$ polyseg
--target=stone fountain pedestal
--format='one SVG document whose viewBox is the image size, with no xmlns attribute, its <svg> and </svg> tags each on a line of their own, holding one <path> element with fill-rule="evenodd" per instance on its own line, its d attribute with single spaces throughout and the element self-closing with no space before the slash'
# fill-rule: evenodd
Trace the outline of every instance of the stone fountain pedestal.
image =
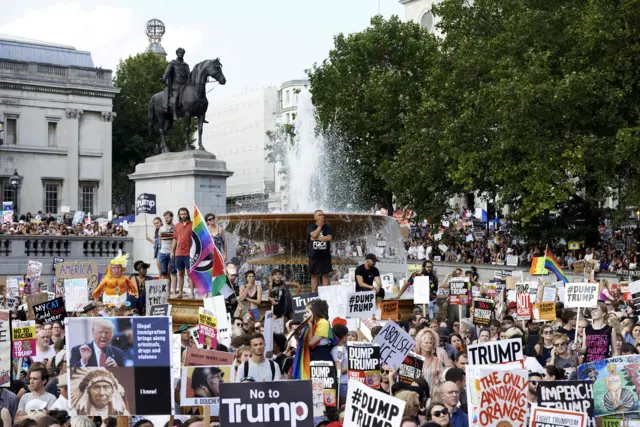
<svg viewBox="0 0 640 427">
<path fill-rule="evenodd" d="M 135 181 L 135 196 L 144 193 L 155 194 L 157 215 L 146 215 L 146 230 L 151 238 L 154 233 L 153 218 L 157 216 L 162 218 L 162 214 L 168 210 L 174 212 L 174 223 L 177 223 L 177 213 L 179 208 L 186 207 L 193 217 L 194 200 L 203 215 L 212 212 L 218 215 L 226 213 L 226 180 L 234 173 L 226 168 L 226 161 L 218 160 L 215 155 L 203 150 L 192 150 L 188 151 L 164 153 L 147 158 L 144 163 L 137 164 L 134 173 L 128 177 Z M 135 223 L 129 226 L 129 236 L 133 237 L 134 241 L 131 265 L 137 260 L 143 260 L 152 265 L 148 273 L 155 275 L 159 273 L 153 258 L 153 246 L 145 239 L 145 214 L 136 215 Z"/>
</svg>

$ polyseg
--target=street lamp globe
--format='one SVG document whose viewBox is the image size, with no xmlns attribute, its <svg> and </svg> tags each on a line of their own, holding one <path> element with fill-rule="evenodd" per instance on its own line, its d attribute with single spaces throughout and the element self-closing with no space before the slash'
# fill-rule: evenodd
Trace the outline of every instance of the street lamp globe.
<svg viewBox="0 0 640 427">
<path fill-rule="evenodd" d="M 9 180 L 11 187 L 15 190 L 19 189 L 21 187 L 22 183 L 22 177 L 18 174 L 17 169 L 15 169 L 13 174 L 10 178 Z"/>
</svg>

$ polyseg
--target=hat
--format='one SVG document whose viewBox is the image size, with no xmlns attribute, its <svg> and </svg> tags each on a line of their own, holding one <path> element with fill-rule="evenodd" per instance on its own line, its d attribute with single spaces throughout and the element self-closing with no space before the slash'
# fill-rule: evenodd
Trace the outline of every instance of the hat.
<svg viewBox="0 0 640 427">
<path fill-rule="evenodd" d="M 444 339 L 443 338 L 446 340 L 449 337 L 450 333 L 449 329 L 446 327 L 439 327 L 437 330 L 438 336 L 439 334 L 440 339 Z"/>
<path fill-rule="evenodd" d="M 516 309 L 517 307 L 517 306 L 516 302 L 509 302 L 507 306 L 507 310 Z"/>
<path fill-rule="evenodd" d="M 145 261 L 139 260 L 134 263 L 134 270 L 137 270 L 142 267 L 143 268 L 148 269 L 150 266 L 150 264 L 143 262 Z"/>
<path fill-rule="evenodd" d="M 335 317 L 332 322 L 331 326 L 334 327 L 338 324 L 345 326 L 347 326 L 347 321 L 344 319 L 339 317 Z"/>
<path fill-rule="evenodd" d="M 232 265 L 231 263 L 227 265 L 226 268 L 227 275 L 236 275 L 237 273 L 237 268 L 233 263 Z"/>
<path fill-rule="evenodd" d="M 343 427 L 343 422 L 339 421 L 335 421 L 330 423 L 325 427 Z"/>
<path fill-rule="evenodd" d="M 55 366 L 58 366 L 63 360 L 66 354 L 66 350 L 63 349 L 56 354 L 55 359 Z"/>
<path fill-rule="evenodd" d="M 176 332 L 181 333 L 189 329 L 190 328 L 189 325 L 183 324 L 181 325 L 180 325 Z"/>
<path fill-rule="evenodd" d="M 375 263 L 379 262 L 375 254 L 370 253 L 365 256 L 365 260 L 371 260 Z"/>
<path fill-rule="evenodd" d="M 47 406 L 47 402 L 44 401 L 39 399 L 33 399 L 35 400 L 30 400 L 25 406 L 25 412 L 44 410 Z"/>
<path fill-rule="evenodd" d="M 66 374 L 62 374 L 56 377 L 58 382 L 57 385 L 60 386 L 67 386 L 67 378 Z"/>
</svg>

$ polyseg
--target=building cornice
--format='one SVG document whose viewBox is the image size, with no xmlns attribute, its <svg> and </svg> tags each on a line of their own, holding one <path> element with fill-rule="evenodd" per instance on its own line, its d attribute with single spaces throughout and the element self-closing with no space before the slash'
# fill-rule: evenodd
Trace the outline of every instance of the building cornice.
<svg viewBox="0 0 640 427">
<path fill-rule="evenodd" d="M 42 147 L 38 146 L 28 146 L 17 144 L 19 145 L 4 145 L 0 146 L 0 152 L 10 152 L 23 153 L 38 154 L 59 155 L 63 155 L 67 156 L 68 152 L 67 148 Z"/>
<path fill-rule="evenodd" d="M 44 84 L 40 84 L 36 82 L 16 82 L 0 81 L 0 89 L 5 89 L 22 91 L 39 92 L 64 95 L 76 95 L 93 97 L 114 98 L 116 94 L 120 91 L 118 88 L 107 88 L 89 87 L 85 88 L 79 87 L 49 86 Z"/>
</svg>

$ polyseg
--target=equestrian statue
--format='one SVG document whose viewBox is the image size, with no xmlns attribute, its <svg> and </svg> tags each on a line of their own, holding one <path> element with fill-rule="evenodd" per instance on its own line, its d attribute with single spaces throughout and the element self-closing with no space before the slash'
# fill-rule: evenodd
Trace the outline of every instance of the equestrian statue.
<svg viewBox="0 0 640 427">
<path fill-rule="evenodd" d="M 199 149 L 204 150 L 202 143 L 202 134 L 208 103 L 206 95 L 206 84 L 210 76 L 220 84 L 224 85 L 226 81 L 219 58 L 203 61 L 195 65 L 192 71 L 184 60 L 185 49 L 179 47 L 176 52 L 177 58 L 169 63 L 163 76 L 160 80 L 167 87 L 163 91 L 156 93 L 151 97 L 148 110 L 148 126 L 149 134 L 152 135 L 154 120 L 157 124 L 160 134 L 160 143 L 161 153 L 168 152 L 165 136 L 178 118 L 184 118 L 186 125 L 186 131 L 185 150 L 190 150 L 190 142 L 189 137 L 191 129 L 191 117 L 198 117 L 198 141 Z"/>
</svg>

